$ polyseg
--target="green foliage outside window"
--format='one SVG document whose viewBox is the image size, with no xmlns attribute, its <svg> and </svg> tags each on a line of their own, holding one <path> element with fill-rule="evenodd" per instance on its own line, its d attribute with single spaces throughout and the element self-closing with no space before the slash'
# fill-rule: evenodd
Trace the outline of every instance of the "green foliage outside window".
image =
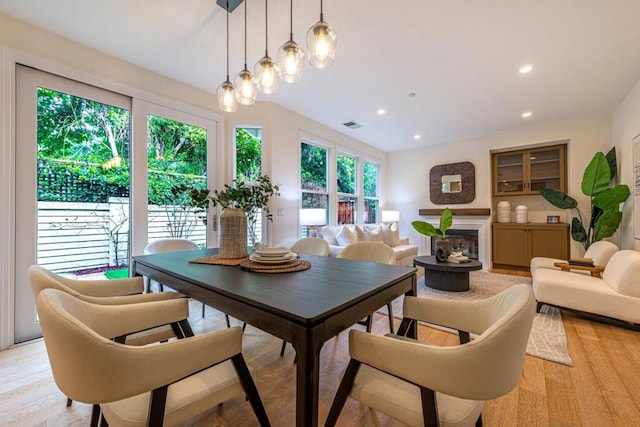
<svg viewBox="0 0 640 427">
<path fill-rule="evenodd" d="M 301 185 L 303 190 L 327 191 L 327 150 L 318 146 L 302 143 L 301 146 Z"/>
<path fill-rule="evenodd" d="M 340 193 L 355 194 L 356 170 L 356 159 L 352 157 L 341 155 L 337 155 L 337 191 Z"/>
<path fill-rule="evenodd" d="M 44 88 L 38 88 L 38 200 L 68 202 L 106 202 L 111 196 L 128 197 L 130 177 L 129 164 L 129 128 L 130 114 L 127 110 Z M 178 188 L 188 187 L 198 190 L 206 190 L 206 129 L 160 117 L 150 116 L 148 122 L 149 129 L 148 154 L 149 203 L 163 205 L 174 199 Z"/>
<path fill-rule="evenodd" d="M 261 175 L 262 167 L 261 161 L 262 155 L 262 149 L 261 140 L 257 137 L 251 134 L 248 129 L 240 128 L 236 128 L 236 179 L 248 182 L 253 182 L 258 181 Z M 258 129 L 253 129 L 257 134 Z"/>
</svg>

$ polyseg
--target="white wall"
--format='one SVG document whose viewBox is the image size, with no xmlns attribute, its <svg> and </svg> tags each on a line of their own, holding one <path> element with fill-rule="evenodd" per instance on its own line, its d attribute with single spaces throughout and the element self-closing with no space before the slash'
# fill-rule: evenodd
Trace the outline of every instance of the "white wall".
<svg viewBox="0 0 640 427">
<path fill-rule="evenodd" d="M 510 131 L 494 135 L 446 144 L 388 154 L 388 192 L 387 207 L 401 210 L 401 231 L 414 242 L 418 242 L 420 235 L 414 231 L 410 224 L 413 220 L 426 220 L 418 215 L 419 208 L 444 208 L 444 205 L 435 205 L 430 201 L 429 190 L 429 171 L 435 165 L 467 161 L 475 165 L 476 197 L 472 203 L 448 206 L 452 208 L 491 208 L 493 214 L 496 202 L 491 195 L 491 150 L 521 147 L 550 142 L 568 140 L 568 193 L 576 199 L 584 212 L 588 212 L 590 202 L 581 192 L 580 185 L 584 169 L 596 151 L 608 151 L 612 145 L 611 140 L 611 121 L 608 117 L 588 120 L 579 120 L 553 123 Z M 567 213 L 555 208 L 539 196 L 504 197 L 511 202 L 513 211 L 518 204 L 528 205 L 529 217 L 532 222 L 546 222 L 546 215 L 562 215 L 567 222 Z M 573 256 L 580 256 L 584 252 L 580 245 L 572 241 L 571 251 Z"/>
<path fill-rule="evenodd" d="M 619 170 L 619 182 L 629 185 L 632 193 L 623 206 L 623 220 L 620 231 L 621 237 L 620 244 L 622 248 L 640 250 L 640 241 L 634 240 L 634 218 L 633 193 L 634 189 L 633 156 L 633 150 L 632 141 L 636 136 L 640 134 L 640 80 L 616 109 L 613 114 L 613 127 L 612 138 L 616 148 Z"/>
</svg>

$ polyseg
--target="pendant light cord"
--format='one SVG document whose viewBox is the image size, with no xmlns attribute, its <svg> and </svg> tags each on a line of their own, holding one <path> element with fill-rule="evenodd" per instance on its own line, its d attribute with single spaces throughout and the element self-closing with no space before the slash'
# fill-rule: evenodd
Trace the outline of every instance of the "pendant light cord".
<svg viewBox="0 0 640 427">
<path fill-rule="evenodd" d="M 268 55 L 268 6 L 268 0 L 265 0 L 265 57 L 269 56 Z"/>
<path fill-rule="evenodd" d="M 293 41 L 293 0 L 291 0 L 290 5 L 290 41 Z"/>
<path fill-rule="evenodd" d="M 227 37 L 226 43 L 227 71 L 227 81 L 229 81 L 229 1 L 227 0 L 226 5 L 226 13 L 227 11 L 226 20 L 226 39 Z"/>
<path fill-rule="evenodd" d="M 244 19 L 244 68 L 246 71 L 247 67 L 247 16 L 247 0 L 244 1 L 245 6 L 244 9 L 245 14 Z"/>
<path fill-rule="evenodd" d="M 324 21 L 323 16 L 323 0 L 321 0 L 321 8 L 320 21 Z"/>
</svg>

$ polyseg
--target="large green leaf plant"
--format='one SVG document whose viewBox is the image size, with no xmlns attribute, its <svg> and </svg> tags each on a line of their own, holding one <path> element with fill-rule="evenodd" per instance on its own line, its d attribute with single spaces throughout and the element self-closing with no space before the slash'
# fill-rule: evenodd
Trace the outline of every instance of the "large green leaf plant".
<svg viewBox="0 0 640 427">
<path fill-rule="evenodd" d="M 446 233 L 452 225 L 453 221 L 452 214 L 451 210 L 447 206 L 441 214 L 439 224 L 439 228 L 437 229 L 431 224 L 424 221 L 413 221 L 412 224 L 415 230 L 422 234 L 427 236 L 434 237 L 446 238 Z"/>
<path fill-rule="evenodd" d="M 581 187 L 583 194 L 590 197 L 591 207 L 591 216 L 588 223 L 583 222 L 583 215 L 578 207 L 577 201 L 569 195 L 550 188 L 541 188 L 540 193 L 551 204 L 562 209 L 574 209 L 578 215 L 573 217 L 571 225 L 571 233 L 573 240 L 582 243 L 585 249 L 595 242 L 611 236 L 617 231 L 622 219 L 622 213 L 618 207 L 630 196 L 630 189 L 626 184 L 611 185 L 617 173 L 617 160 L 614 146 L 606 155 L 601 152 L 597 152 L 584 171 Z"/>
</svg>

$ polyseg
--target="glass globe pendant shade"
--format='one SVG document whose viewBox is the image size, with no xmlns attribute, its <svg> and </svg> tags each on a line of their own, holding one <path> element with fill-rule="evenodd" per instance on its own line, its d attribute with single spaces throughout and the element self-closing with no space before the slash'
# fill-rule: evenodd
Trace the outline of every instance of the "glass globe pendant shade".
<svg viewBox="0 0 640 427">
<path fill-rule="evenodd" d="M 227 79 L 227 80 L 218 86 L 217 91 L 218 105 L 221 110 L 227 112 L 233 112 L 237 111 L 238 105 L 233 84 Z"/>
<path fill-rule="evenodd" d="M 307 31 L 307 46 L 309 61 L 311 65 L 317 68 L 325 68 L 333 64 L 335 58 L 337 39 L 337 37 L 331 26 L 322 20 L 320 20 Z"/>
<path fill-rule="evenodd" d="M 280 47 L 277 53 L 277 60 L 283 80 L 289 83 L 296 82 L 302 78 L 304 60 L 305 54 L 301 47 L 294 40 L 289 40 Z"/>
<path fill-rule="evenodd" d="M 234 78 L 234 83 L 237 102 L 243 105 L 251 105 L 255 103 L 257 95 L 257 88 L 251 72 L 247 70 L 246 65 L 245 68 L 236 74 Z"/>
<path fill-rule="evenodd" d="M 257 62 L 254 68 L 254 77 L 258 90 L 266 94 L 272 94 L 277 91 L 280 75 L 278 67 L 268 55 L 266 55 Z"/>
</svg>

